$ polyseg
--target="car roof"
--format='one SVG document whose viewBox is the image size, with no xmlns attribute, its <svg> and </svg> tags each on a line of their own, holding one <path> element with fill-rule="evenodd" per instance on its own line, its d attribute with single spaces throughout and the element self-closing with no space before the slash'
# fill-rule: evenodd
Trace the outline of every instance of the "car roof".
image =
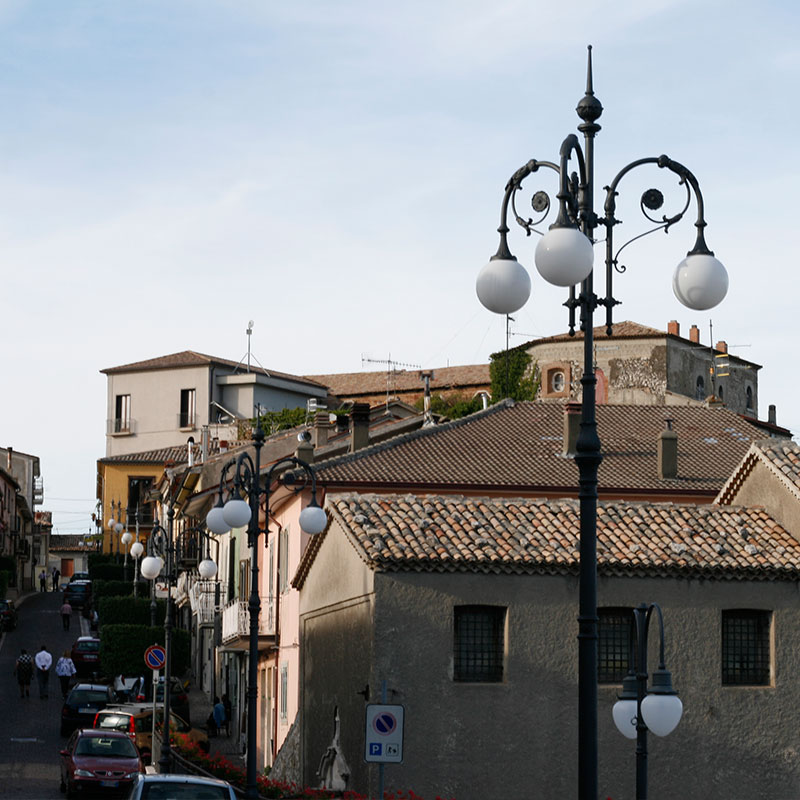
<svg viewBox="0 0 800 800">
<path fill-rule="evenodd" d="M 76 644 L 80 642 L 94 641 L 98 642 L 101 640 L 97 637 L 91 636 L 81 636 L 76 640 Z"/>
<path fill-rule="evenodd" d="M 83 683 L 78 683 L 71 687 L 71 690 L 107 690 L 111 687 L 105 684 Z"/>
<path fill-rule="evenodd" d="M 129 738 L 127 733 L 123 731 L 109 730 L 105 729 L 103 730 L 91 728 L 83 728 L 79 730 L 79 736 L 88 737 L 99 737 L 106 738 L 110 737 L 117 738 Z"/>
<path fill-rule="evenodd" d="M 227 781 L 198 775 L 176 774 L 170 774 L 160 773 L 158 774 L 143 774 L 139 776 L 140 780 L 147 783 L 157 783 L 161 782 L 168 783 L 178 783 L 204 785 L 213 785 L 227 787 L 230 785 Z"/>
</svg>

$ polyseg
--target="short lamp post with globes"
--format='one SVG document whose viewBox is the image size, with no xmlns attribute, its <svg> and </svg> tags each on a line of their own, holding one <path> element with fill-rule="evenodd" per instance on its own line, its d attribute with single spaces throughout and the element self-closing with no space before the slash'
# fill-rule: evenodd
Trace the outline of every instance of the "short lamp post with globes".
<svg viewBox="0 0 800 800">
<path fill-rule="evenodd" d="M 655 602 L 649 605 L 641 604 L 633 610 L 634 626 L 633 656 L 630 660 L 630 672 L 623 681 L 623 688 L 612 710 L 613 719 L 620 732 L 628 738 L 637 740 L 636 755 L 636 800 L 647 800 L 647 735 L 648 729 L 658 736 L 665 736 L 672 732 L 679 723 L 683 708 L 682 703 L 672 685 L 671 673 L 666 669 L 664 653 L 664 624 L 661 608 Z M 655 610 L 659 623 L 659 664 L 652 677 L 652 684 L 648 691 L 647 645 L 650 620 Z"/>
<path fill-rule="evenodd" d="M 174 541 L 173 535 L 174 521 L 174 509 L 171 502 L 167 507 L 167 528 L 162 527 L 157 521 L 154 525 L 148 543 L 148 556 L 143 559 L 141 565 L 141 573 L 144 578 L 153 581 L 161 574 L 167 584 L 166 612 L 164 626 L 165 652 L 163 703 L 163 728 L 161 752 L 159 759 L 159 772 L 169 773 L 171 768 L 171 749 L 169 731 L 172 659 L 172 633 L 174 626 L 174 601 L 171 588 L 177 584 L 179 563 L 182 557 L 180 545 Z M 201 577 L 206 579 L 213 578 L 217 570 L 216 564 L 206 557 L 198 566 Z"/>
<path fill-rule="evenodd" d="M 541 237 L 535 250 L 535 268 L 548 283 L 568 288 L 569 333 L 574 336 L 577 311 L 583 336 L 582 412 L 575 459 L 578 468 L 580 532 L 578 667 L 578 795 L 581 800 L 595 800 L 598 796 L 598 705 L 597 532 L 598 470 L 602 457 L 596 422 L 596 379 L 594 365 L 593 316 L 597 307 L 604 306 L 607 335 L 613 333 L 612 310 L 620 302 L 612 296 L 613 272 L 625 272 L 618 259 L 620 251 L 639 235 L 615 250 L 614 230 L 620 221 L 615 214 L 620 183 L 631 171 L 647 164 L 672 173 L 686 192 L 685 204 L 672 215 L 655 216 L 665 201 L 661 191 L 651 188 L 641 196 L 641 212 L 655 225 L 650 232 L 669 229 L 682 219 L 693 202 L 696 208 L 696 241 L 673 274 L 673 292 L 682 304 L 694 310 L 706 310 L 720 303 L 728 291 L 727 271 L 705 244 L 704 231 L 706 226 L 703 198 L 696 178 L 685 166 L 664 155 L 638 159 L 624 166 L 604 189 L 605 201 L 602 216 L 594 211 L 594 139 L 600 128 L 597 122 L 604 108 L 594 95 L 590 46 L 586 90 L 576 109 L 581 121 L 577 128 L 584 138 L 583 146 L 574 133 L 563 140 L 558 161 L 528 160 L 507 182 L 501 209 L 499 249 L 478 275 L 476 290 L 481 303 L 492 312 L 507 315 L 519 310 L 530 296 L 531 277 L 511 253 L 507 240 L 509 211 L 527 234 L 538 233 Z M 551 200 L 544 190 L 534 192 L 530 202 L 538 219 L 522 218 L 515 201 L 527 177 L 549 171 L 556 173 L 558 210 L 555 221 L 545 234 L 535 228 L 547 218 Z M 605 297 L 595 294 L 594 244 L 604 242 Z M 604 236 L 599 240 L 594 233 L 601 228 Z"/>
<path fill-rule="evenodd" d="M 119 555 L 119 550 L 120 536 L 124 529 L 124 525 L 121 520 L 122 516 L 122 505 L 120 500 L 116 504 L 117 510 L 115 518 L 114 511 L 115 504 L 113 500 L 111 503 L 111 508 L 112 514 L 109 520 L 108 525 L 110 531 L 117 534 L 116 545 L 116 554 Z M 110 537 L 109 544 L 109 553 L 114 553 L 114 541 Z"/>
<path fill-rule="evenodd" d="M 248 544 L 251 550 L 251 575 L 249 604 L 249 646 L 248 661 L 246 795 L 251 800 L 258 798 L 257 773 L 257 751 L 258 644 L 260 607 L 258 558 L 256 549 L 259 535 L 268 531 L 260 528 L 259 515 L 262 495 L 264 500 L 266 527 L 270 516 L 270 497 L 273 480 L 277 478 L 296 495 L 310 485 L 311 501 L 300 513 L 299 522 L 302 531 L 311 535 L 321 533 L 327 525 L 327 516 L 316 500 L 316 479 L 312 466 L 297 457 L 286 457 L 272 464 L 266 474 L 262 486 L 260 457 L 265 437 L 259 418 L 253 435 L 255 454 L 254 460 L 246 451 L 225 465 L 220 482 L 218 504 L 207 513 L 206 524 L 212 533 L 220 535 L 228 532 L 232 529 L 247 526 Z M 228 469 L 235 465 L 236 469 L 231 497 L 223 504 L 223 494 Z"/>
</svg>

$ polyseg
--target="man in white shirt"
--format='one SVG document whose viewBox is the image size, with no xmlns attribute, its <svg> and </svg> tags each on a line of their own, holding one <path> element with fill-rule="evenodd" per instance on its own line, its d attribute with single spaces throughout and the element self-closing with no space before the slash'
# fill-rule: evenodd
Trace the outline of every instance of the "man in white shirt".
<svg viewBox="0 0 800 800">
<path fill-rule="evenodd" d="M 40 696 L 40 700 L 48 697 L 49 674 L 52 666 L 52 656 L 47 650 L 46 646 L 43 644 L 34 659 Z"/>
</svg>

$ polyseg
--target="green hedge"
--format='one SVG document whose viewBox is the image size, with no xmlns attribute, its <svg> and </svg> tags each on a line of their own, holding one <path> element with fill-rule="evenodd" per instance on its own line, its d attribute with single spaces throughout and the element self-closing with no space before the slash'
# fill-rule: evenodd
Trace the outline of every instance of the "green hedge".
<svg viewBox="0 0 800 800">
<path fill-rule="evenodd" d="M 117 624 L 105 624 L 103 628 L 100 649 L 100 658 L 104 673 L 108 676 L 115 676 L 121 674 L 128 676 L 147 674 L 147 668 L 144 662 L 144 653 L 149 646 L 155 644 L 165 645 L 164 628 L 141 625 Z M 181 629 L 172 629 L 172 675 L 181 676 L 190 669 L 190 633 Z"/>
<path fill-rule="evenodd" d="M 0 599 L 5 599 L 9 583 L 10 573 L 6 570 L 0 570 Z"/>
<path fill-rule="evenodd" d="M 114 624 L 125 624 L 150 626 L 150 596 L 142 596 L 135 598 L 128 596 L 109 596 L 100 597 L 97 606 L 99 619 L 105 633 L 105 622 L 110 620 Z M 163 625 L 165 616 L 166 604 L 165 600 L 160 599 L 156 601 L 156 625 Z M 140 587 L 140 594 L 143 595 L 150 587 L 143 583 Z"/>
<path fill-rule="evenodd" d="M 90 576 L 92 580 L 121 581 L 125 580 L 124 563 L 100 563 L 90 568 Z M 132 579 L 135 564 L 131 562 L 128 569 L 129 579 Z"/>
<path fill-rule="evenodd" d="M 88 570 L 92 576 L 95 568 L 100 565 L 119 563 L 119 557 L 120 556 L 108 553 L 96 552 L 88 554 Z"/>
<path fill-rule="evenodd" d="M 99 603 L 100 598 L 115 596 L 133 596 L 133 581 L 92 579 L 92 593 L 94 602 Z M 148 592 L 149 588 L 146 584 L 140 584 L 140 591 L 143 585 Z"/>
</svg>

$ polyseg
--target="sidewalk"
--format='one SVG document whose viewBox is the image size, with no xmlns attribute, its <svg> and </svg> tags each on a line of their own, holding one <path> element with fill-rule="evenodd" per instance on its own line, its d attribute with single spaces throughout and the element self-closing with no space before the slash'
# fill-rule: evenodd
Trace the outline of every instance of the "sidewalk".
<svg viewBox="0 0 800 800">
<path fill-rule="evenodd" d="M 190 684 L 188 692 L 192 721 L 192 726 L 206 731 L 206 721 L 212 712 L 213 706 L 212 699 L 201 689 Z M 237 744 L 236 736 L 227 736 L 223 728 L 221 735 L 209 736 L 210 754 L 219 754 L 223 755 L 235 764 L 244 764 L 243 746 Z"/>
</svg>

